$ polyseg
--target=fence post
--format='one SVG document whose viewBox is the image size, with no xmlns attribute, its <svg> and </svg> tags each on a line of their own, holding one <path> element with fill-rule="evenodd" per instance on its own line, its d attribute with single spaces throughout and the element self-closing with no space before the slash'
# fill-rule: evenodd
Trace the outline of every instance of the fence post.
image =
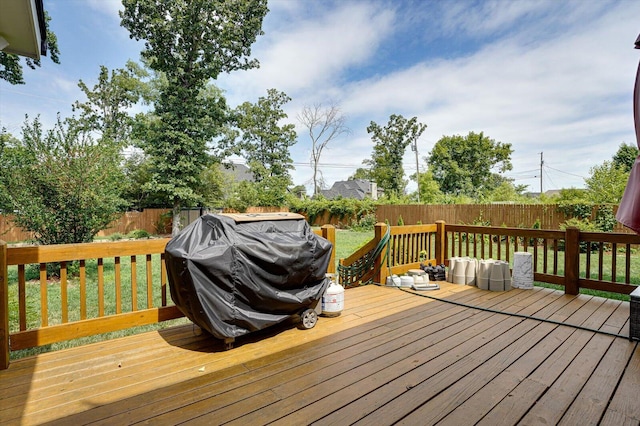
<svg viewBox="0 0 640 426">
<path fill-rule="evenodd" d="M 330 258 L 329 267 L 328 265 L 327 273 L 336 274 L 335 257 L 336 249 L 335 226 L 328 224 L 326 224 L 321 227 L 322 237 L 326 239 L 332 243 L 333 247 Z"/>
<path fill-rule="evenodd" d="M 384 250 L 382 250 L 380 254 L 374 261 L 374 274 L 372 278 L 373 283 L 384 284 L 384 280 L 386 280 L 387 272 L 382 266 L 382 259 L 384 256 Z M 374 239 L 377 247 L 386 231 L 387 224 L 380 222 L 375 224 L 375 228 Z"/>
<path fill-rule="evenodd" d="M 8 292 L 8 276 L 7 253 L 7 242 L 0 240 L 0 322 L 0 370 L 8 369 L 9 363 L 10 352 L 9 343 L 9 306 L 8 301 L 9 297 Z"/>
<path fill-rule="evenodd" d="M 435 248 L 436 262 L 437 266 L 445 263 L 446 255 L 445 251 L 446 249 L 446 222 L 443 220 L 439 220 L 435 222 L 437 227 L 436 234 Z"/>
<path fill-rule="evenodd" d="M 571 295 L 577 295 L 579 292 L 579 266 L 580 244 L 580 230 L 576 227 L 567 227 L 565 233 L 565 263 L 564 267 L 565 289 L 565 293 Z"/>
</svg>

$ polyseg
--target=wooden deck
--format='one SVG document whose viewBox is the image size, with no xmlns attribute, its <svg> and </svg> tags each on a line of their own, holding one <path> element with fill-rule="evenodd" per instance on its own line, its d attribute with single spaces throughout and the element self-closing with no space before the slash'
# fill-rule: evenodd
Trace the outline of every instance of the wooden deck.
<svg viewBox="0 0 640 426">
<path fill-rule="evenodd" d="M 199 333 L 193 326 L 178 327 L 13 361 L 9 369 L 0 372 L 0 424 L 126 424 L 145 422 L 156 424 L 194 423 L 199 424 L 360 424 L 366 425 L 409 424 L 421 425 L 576 424 L 637 425 L 640 420 L 640 351 L 635 341 L 587 330 L 594 329 L 616 334 L 628 334 L 629 303 L 584 296 L 572 296 L 542 288 L 495 293 L 443 283 L 441 290 L 419 293 L 489 309 L 539 317 L 583 327 L 578 328 L 437 301 L 392 288 L 369 286 L 347 290 L 345 311 L 337 318 L 321 318 L 313 330 L 299 330 L 293 326 L 281 326 L 239 338 L 234 349 L 223 352 L 221 342 Z"/>
</svg>

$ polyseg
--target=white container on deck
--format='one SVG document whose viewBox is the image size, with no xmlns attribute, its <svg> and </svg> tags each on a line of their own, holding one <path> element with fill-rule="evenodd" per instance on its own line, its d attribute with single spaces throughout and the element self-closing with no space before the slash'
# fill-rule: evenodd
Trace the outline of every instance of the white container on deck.
<svg viewBox="0 0 640 426">
<path fill-rule="evenodd" d="M 331 317 L 339 316 L 344 308 L 344 288 L 332 279 L 322 298 L 322 316 Z"/>
</svg>

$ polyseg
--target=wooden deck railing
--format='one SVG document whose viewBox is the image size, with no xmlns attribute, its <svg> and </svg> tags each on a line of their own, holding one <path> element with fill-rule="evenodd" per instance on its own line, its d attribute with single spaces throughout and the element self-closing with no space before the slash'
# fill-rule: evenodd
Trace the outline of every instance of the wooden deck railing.
<svg viewBox="0 0 640 426">
<path fill-rule="evenodd" d="M 569 228 L 565 231 L 459 225 L 447 225 L 441 220 L 434 225 L 393 226 L 390 231 L 391 237 L 386 245 L 388 250 L 381 250 L 376 262 L 371 262 L 367 275 L 363 275 L 359 281 L 353 278 L 343 285 L 354 286 L 369 279 L 378 283 L 384 283 L 390 274 L 400 274 L 410 269 L 419 267 L 421 262 L 448 265 L 450 257 L 467 256 L 480 259 L 493 259 L 510 261 L 515 251 L 527 251 L 533 253 L 534 281 L 562 285 L 568 294 L 578 294 L 580 288 L 599 290 L 629 295 L 640 283 L 640 258 L 635 261 L 632 253 L 638 250 L 640 235 L 582 232 L 575 228 Z M 357 264 L 365 256 L 380 245 L 387 225 L 379 222 L 376 226 L 375 236 L 368 244 L 348 258 L 340 260 L 340 265 L 346 267 Z"/>
<path fill-rule="evenodd" d="M 387 276 L 394 274 L 402 274 L 410 269 L 419 268 L 421 262 L 435 264 L 439 264 L 444 261 L 442 248 L 443 240 L 437 236 L 445 234 L 441 231 L 437 229 L 445 224 L 394 226 L 389 228 L 384 224 L 380 223 L 375 226 L 375 235 L 373 239 L 347 258 L 340 260 L 339 273 L 340 283 L 346 288 L 355 287 L 367 282 L 385 282 Z"/>
<path fill-rule="evenodd" d="M 167 277 L 164 259 L 164 250 L 169 239 L 145 240 L 47 246 L 11 247 L 0 240 L 0 370 L 8 367 L 10 350 L 17 350 L 174 319 L 183 316 L 168 296 Z M 314 232 L 335 244 L 335 227 L 326 225 Z M 53 265 L 59 269 L 59 279 L 53 281 L 48 279 L 47 268 Z M 328 272 L 335 272 L 335 250 L 333 250 Z M 71 269 L 76 273 L 72 279 Z"/>
</svg>

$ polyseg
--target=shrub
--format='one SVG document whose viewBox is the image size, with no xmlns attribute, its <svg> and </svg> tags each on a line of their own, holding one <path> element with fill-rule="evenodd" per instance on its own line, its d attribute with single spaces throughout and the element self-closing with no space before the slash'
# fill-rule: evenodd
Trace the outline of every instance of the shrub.
<svg viewBox="0 0 640 426">
<path fill-rule="evenodd" d="M 560 225 L 560 229 L 564 231 L 569 227 L 574 227 L 578 228 L 581 232 L 601 232 L 597 225 L 586 219 L 571 218 Z M 580 253 L 586 253 L 590 249 L 592 251 L 597 249 L 598 247 L 597 243 L 592 243 L 591 247 L 589 248 L 589 243 L 585 242 L 580 242 Z M 565 244 L 564 240 L 560 240 L 558 246 L 558 250 L 565 250 Z"/>
<path fill-rule="evenodd" d="M 111 241 L 115 241 L 122 240 L 124 237 L 125 236 L 121 233 L 117 232 L 108 236 L 108 239 Z"/>
<path fill-rule="evenodd" d="M 150 238 L 150 235 L 148 231 L 141 229 L 135 229 L 128 233 L 127 237 L 133 239 L 139 239 Z"/>
<path fill-rule="evenodd" d="M 369 213 L 362 216 L 358 220 L 354 220 L 349 228 L 354 231 L 360 232 L 369 231 L 373 230 L 375 225 L 377 221 L 376 217 L 374 213 Z"/>
</svg>

